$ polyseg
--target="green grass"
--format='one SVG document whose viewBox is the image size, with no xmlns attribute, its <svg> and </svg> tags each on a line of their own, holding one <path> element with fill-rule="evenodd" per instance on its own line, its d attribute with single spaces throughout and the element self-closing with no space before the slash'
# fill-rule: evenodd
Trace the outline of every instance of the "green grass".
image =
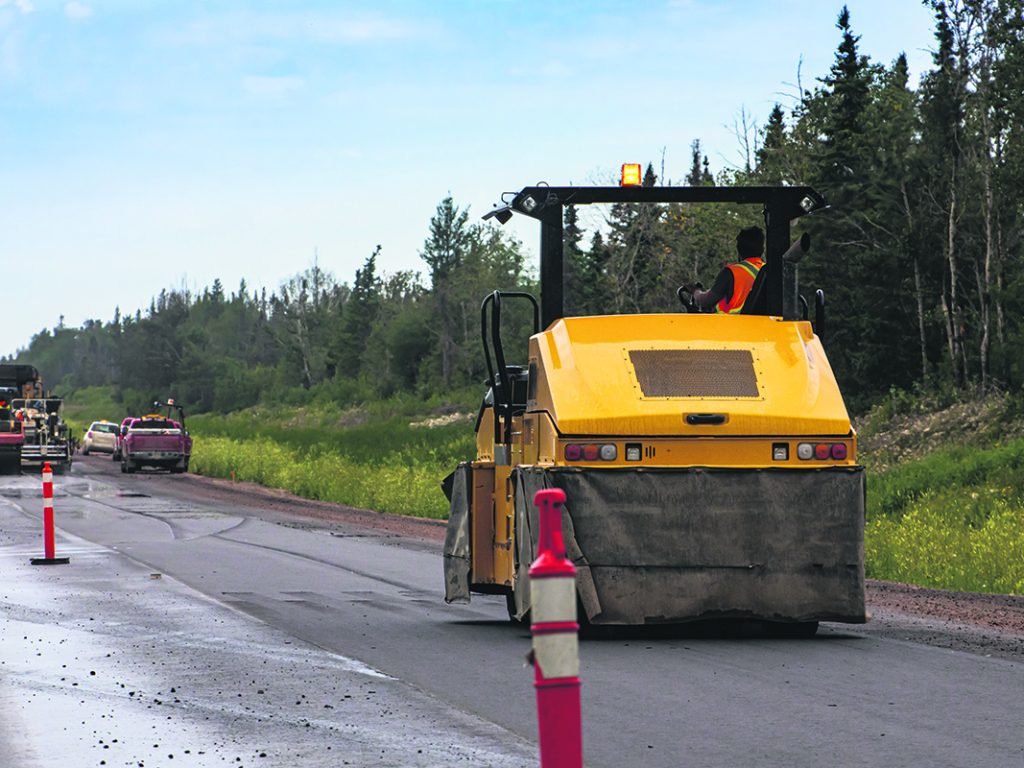
<svg viewBox="0 0 1024 768">
<path fill-rule="evenodd" d="M 357 409 L 278 409 L 256 408 L 230 415 L 206 415 L 190 418 L 188 425 L 195 438 L 191 469 L 204 475 L 250 481 L 305 497 L 385 512 L 439 519 L 447 517 L 447 503 L 439 484 L 458 462 L 473 457 L 475 442 L 471 422 L 463 418 L 454 423 L 429 427 L 412 425 L 425 419 L 438 405 L 400 398 Z"/>
<path fill-rule="evenodd" d="M 256 482 L 267 487 L 284 489 L 305 498 L 328 501 L 384 512 L 439 519 L 447 518 L 447 502 L 440 488 L 440 480 L 454 468 L 454 464 L 439 461 L 436 455 L 417 456 L 393 454 L 375 462 L 357 462 L 336 453 L 304 452 L 265 438 L 238 440 L 221 437 L 204 437 L 195 441 L 191 469 L 198 474 L 226 478 L 234 472 L 237 480 Z"/>
<path fill-rule="evenodd" d="M 923 458 L 898 465 L 882 473 L 872 473 L 870 459 L 866 461 L 869 472 L 868 490 L 869 515 L 899 516 L 917 500 L 928 494 L 961 488 L 1000 488 L 1006 493 L 1024 495 L 1024 440 L 1018 439 L 998 446 L 987 448 L 957 446 L 938 451 Z"/>
<path fill-rule="evenodd" d="M 900 581 L 930 587 L 970 591 L 1024 594 L 1024 440 L 1018 439 L 992 448 L 956 447 L 940 450 L 923 458 L 900 464 L 880 474 L 868 474 L 868 514 L 865 541 L 868 576 L 880 579 Z"/>
</svg>

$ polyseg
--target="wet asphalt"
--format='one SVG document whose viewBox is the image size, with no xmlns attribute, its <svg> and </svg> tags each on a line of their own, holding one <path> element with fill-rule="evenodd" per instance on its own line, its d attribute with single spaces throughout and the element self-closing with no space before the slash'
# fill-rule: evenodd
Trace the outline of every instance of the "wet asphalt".
<svg viewBox="0 0 1024 768">
<path fill-rule="evenodd" d="M 82 765 L 536 765 L 536 731 L 531 669 L 524 668 L 529 633 L 505 620 L 504 600 L 476 596 L 468 607 L 444 605 L 438 544 L 352 525 L 312 525 L 244 498 L 212 500 L 197 492 L 188 478 L 141 474 L 121 477 L 103 457 L 90 457 L 57 482 L 58 554 L 71 554 L 70 566 L 31 567 L 26 559 L 41 548 L 41 505 L 36 477 L 0 478 L 0 748 L 10 758 L 3 766 Z M 809 641 L 659 632 L 605 633 L 582 641 L 584 744 L 588 766 L 793 766 L 999 766 L 1024 765 L 1024 664 L 879 637 L 831 624 Z"/>
</svg>

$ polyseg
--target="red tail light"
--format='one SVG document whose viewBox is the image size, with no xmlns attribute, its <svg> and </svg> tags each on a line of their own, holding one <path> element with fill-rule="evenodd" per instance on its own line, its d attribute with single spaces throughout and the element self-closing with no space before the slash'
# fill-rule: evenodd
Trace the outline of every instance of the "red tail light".
<svg viewBox="0 0 1024 768">
<path fill-rule="evenodd" d="M 600 456 L 600 446 L 591 444 L 589 444 L 584 446 L 583 451 L 585 460 L 592 461 L 598 460 Z"/>
<path fill-rule="evenodd" d="M 815 444 L 815 458 L 818 460 L 826 460 L 830 458 L 831 452 L 831 446 L 828 444 Z"/>
<path fill-rule="evenodd" d="M 581 446 L 574 444 L 567 444 L 564 449 L 564 456 L 567 461 L 576 461 L 580 460 L 582 453 Z"/>
<path fill-rule="evenodd" d="M 846 444 L 833 444 L 831 447 L 831 457 L 836 460 L 845 460 L 848 454 Z"/>
</svg>

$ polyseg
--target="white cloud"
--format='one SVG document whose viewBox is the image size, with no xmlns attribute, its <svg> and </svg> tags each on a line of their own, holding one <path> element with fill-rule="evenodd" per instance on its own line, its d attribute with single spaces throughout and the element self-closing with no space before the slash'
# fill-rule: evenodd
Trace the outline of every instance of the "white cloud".
<svg viewBox="0 0 1024 768">
<path fill-rule="evenodd" d="M 23 14 L 27 14 L 32 12 L 34 8 L 30 0 L 0 0 L 0 8 L 8 6 L 12 6 Z"/>
<path fill-rule="evenodd" d="M 243 79 L 243 87 L 250 95 L 263 98 L 281 98 L 304 88 L 305 82 L 303 78 L 291 76 L 248 76 Z"/>
<path fill-rule="evenodd" d="M 332 44 L 358 44 L 413 39 L 435 34 L 435 30 L 432 25 L 417 24 L 375 16 L 350 17 L 329 13 L 296 12 L 292 13 L 269 13 L 241 12 L 208 17 L 189 24 L 175 37 L 184 42 L 207 45 L 272 40 L 293 40 Z"/>
<path fill-rule="evenodd" d="M 68 17 L 74 20 L 82 20 L 91 17 L 93 13 L 92 8 L 77 0 L 73 0 L 65 5 L 65 12 Z"/>
</svg>

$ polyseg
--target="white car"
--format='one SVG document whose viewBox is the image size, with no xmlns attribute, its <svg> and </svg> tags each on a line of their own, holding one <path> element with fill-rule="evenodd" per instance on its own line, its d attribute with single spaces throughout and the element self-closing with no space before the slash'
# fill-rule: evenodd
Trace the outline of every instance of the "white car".
<svg viewBox="0 0 1024 768">
<path fill-rule="evenodd" d="M 119 428 L 117 424 L 105 421 L 96 421 L 91 424 L 82 441 L 82 455 L 87 455 L 91 452 L 113 453 L 115 449 L 115 443 Z"/>
</svg>

